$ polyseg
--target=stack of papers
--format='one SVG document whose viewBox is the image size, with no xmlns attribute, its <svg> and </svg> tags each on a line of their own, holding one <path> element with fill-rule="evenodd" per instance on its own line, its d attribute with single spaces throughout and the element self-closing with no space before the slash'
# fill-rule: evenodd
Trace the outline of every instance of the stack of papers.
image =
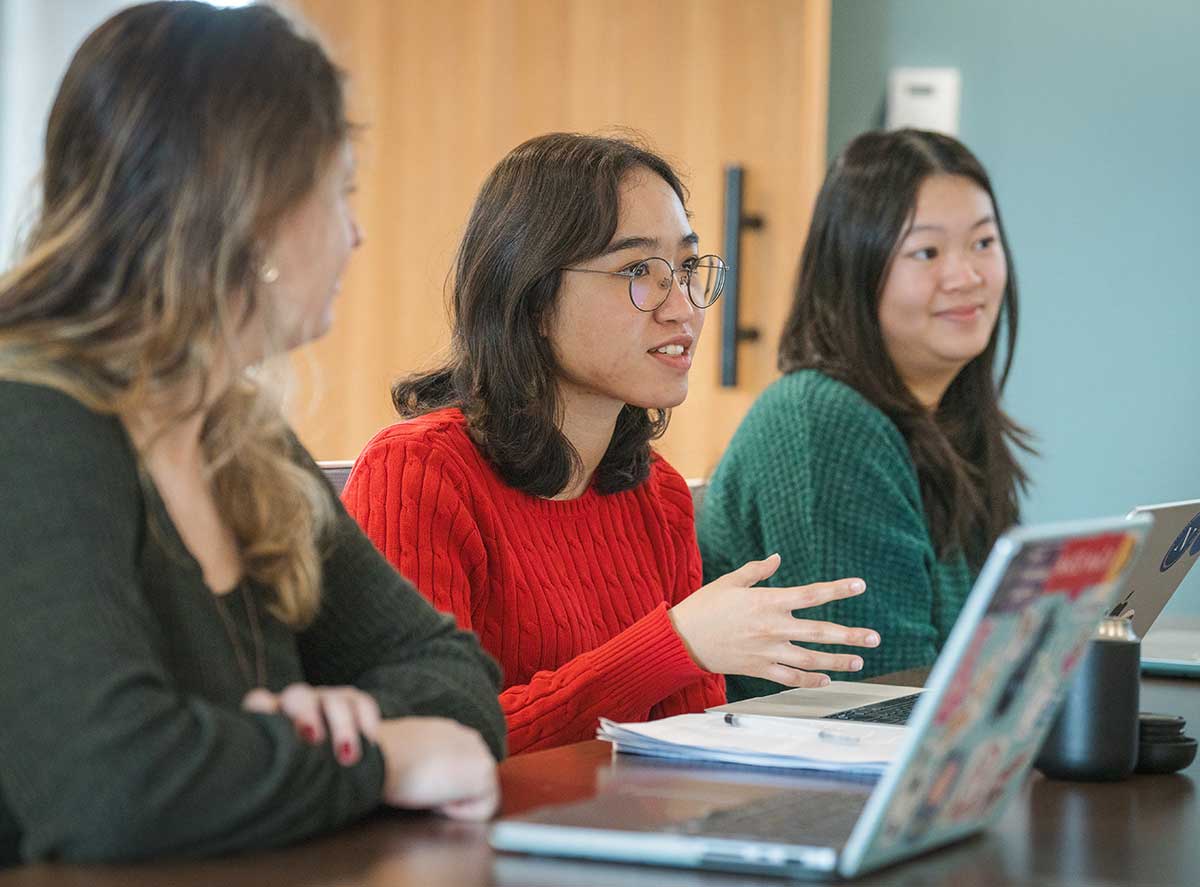
<svg viewBox="0 0 1200 887">
<path fill-rule="evenodd" d="M 707 713 L 681 715 L 644 723 L 618 723 L 601 718 L 597 738 L 613 743 L 618 752 L 692 761 L 706 761 L 781 768 L 814 770 L 861 774 L 879 774 L 898 756 L 907 734 L 906 727 L 847 721 Z"/>
</svg>

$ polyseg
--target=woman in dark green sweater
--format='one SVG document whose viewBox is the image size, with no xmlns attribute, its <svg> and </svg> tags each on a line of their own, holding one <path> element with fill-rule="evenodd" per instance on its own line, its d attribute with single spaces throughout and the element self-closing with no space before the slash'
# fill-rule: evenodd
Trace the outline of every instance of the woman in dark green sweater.
<svg viewBox="0 0 1200 887">
<path fill-rule="evenodd" d="M 42 209 L 24 257 L 0 284 L 0 716 L 0 864 L 42 859 L 106 860 L 221 853 L 293 841 L 352 820 L 383 804 L 482 819 L 497 805 L 495 762 L 505 749 L 497 670 L 470 634 L 458 630 L 390 567 L 343 509 L 287 426 L 263 378 L 262 362 L 325 332 L 344 265 L 360 237 L 349 202 L 354 174 L 340 76 L 320 48 L 266 6 L 224 11 L 203 3 L 163 2 L 128 8 L 85 40 L 64 78 L 47 126 Z"/>
<path fill-rule="evenodd" d="M 990 179 L 975 157 L 955 139 L 927 132 L 867 132 L 850 143 L 832 165 L 819 196 L 803 254 L 793 307 L 781 339 L 779 365 L 785 375 L 765 391 L 748 412 L 712 478 L 697 526 L 707 579 L 749 559 L 778 551 L 784 558 L 771 582 L 795 586 L 829 576 L 856 575 L 866 580 L 866 593 L 804 613 L 840 623 L 870 625 L 882 636 L 878 649 L 864 652 L 859 678 L 931 664 L 946 639 L 990 544 L 1018 516 L 1018 495 L 1027 479 L 1012 450 L 1028 449 L 1027 434 L 1002 411 L 999 401 L 1016 345 L 1017 285 Z M 764 695 L 784 688 L 758 678 L 728 676 L 729 699 Z M 1002 343 L 999 380 L 994 372 Z"/>
</svg>

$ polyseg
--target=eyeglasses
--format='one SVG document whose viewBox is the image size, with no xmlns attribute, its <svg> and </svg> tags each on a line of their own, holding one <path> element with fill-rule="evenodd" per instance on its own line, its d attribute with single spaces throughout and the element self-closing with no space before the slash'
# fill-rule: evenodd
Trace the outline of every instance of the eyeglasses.
<svg viewBox="0 0 1200 887">
<path fill-rule="evenodd" d="M 678 280 L 680 287 L 692 304 L 701 309 L 711 306 L 722 293 L 728 268 L 724 260 L 715 254 L 686 259 L 677 270 L 666 259 L 654 257 L 643 260 L 627 270 L 615 271 L 569 267 L 560 269 L 566 271 L 603 274 L 628 278 L 630 298 L 635 308 L 644 312 L 653 312 L 663 305 L 670 294 L 674 280 Z"/>
</svg>

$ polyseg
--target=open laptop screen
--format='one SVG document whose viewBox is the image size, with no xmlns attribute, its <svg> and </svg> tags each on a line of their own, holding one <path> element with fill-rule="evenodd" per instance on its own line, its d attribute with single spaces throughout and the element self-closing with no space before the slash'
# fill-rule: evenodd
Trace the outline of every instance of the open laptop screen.
<svg viewBox="0 0 1200 887">
<path fill-rule="evenodd" d="M 996 545 L 927 684 L 927 690 L 909 722 L 912 745 L 880 786 L 846 850 L 847 865 L 860 871 L 949 841 L 985 826 L 1020 783 L 1052 722 L 1067 681 L 1098 621 L 1117 597 L 1148 521 L 1143 518 L 1138 528 L 1116 529 L 1111 521 L 1100 532 L 1055 534 L 1034 528 L 1012 531 Z M 878 806 L 877 821 L 873 823 L 870 806 Z M 855 862 L 856 848 L 864 858 Z"/>
</svg>

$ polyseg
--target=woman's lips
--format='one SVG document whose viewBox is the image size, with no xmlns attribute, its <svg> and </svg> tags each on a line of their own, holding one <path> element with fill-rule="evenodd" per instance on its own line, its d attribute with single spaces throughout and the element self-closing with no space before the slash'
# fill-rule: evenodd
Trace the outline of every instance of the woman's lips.
<svg viewBox="0 0 1200 887">
<path fill-rule="evenodd" d="M 983 316 L 983 305 L 972 305 L 970 306 L 963 306 L 934 313 L 935 316 L 944 319 L 955 322 L 971 322 Z"/>
<path fill-rule="evenodd" d="M 656 349 L 651 349 L 647 353 L 662 363 L 675 370 L 686 371 L 692 366 L 692 352 L 690 348 L 684 348 L 681 353 L 675 354 L 665 353 Z"/>
</svg>

